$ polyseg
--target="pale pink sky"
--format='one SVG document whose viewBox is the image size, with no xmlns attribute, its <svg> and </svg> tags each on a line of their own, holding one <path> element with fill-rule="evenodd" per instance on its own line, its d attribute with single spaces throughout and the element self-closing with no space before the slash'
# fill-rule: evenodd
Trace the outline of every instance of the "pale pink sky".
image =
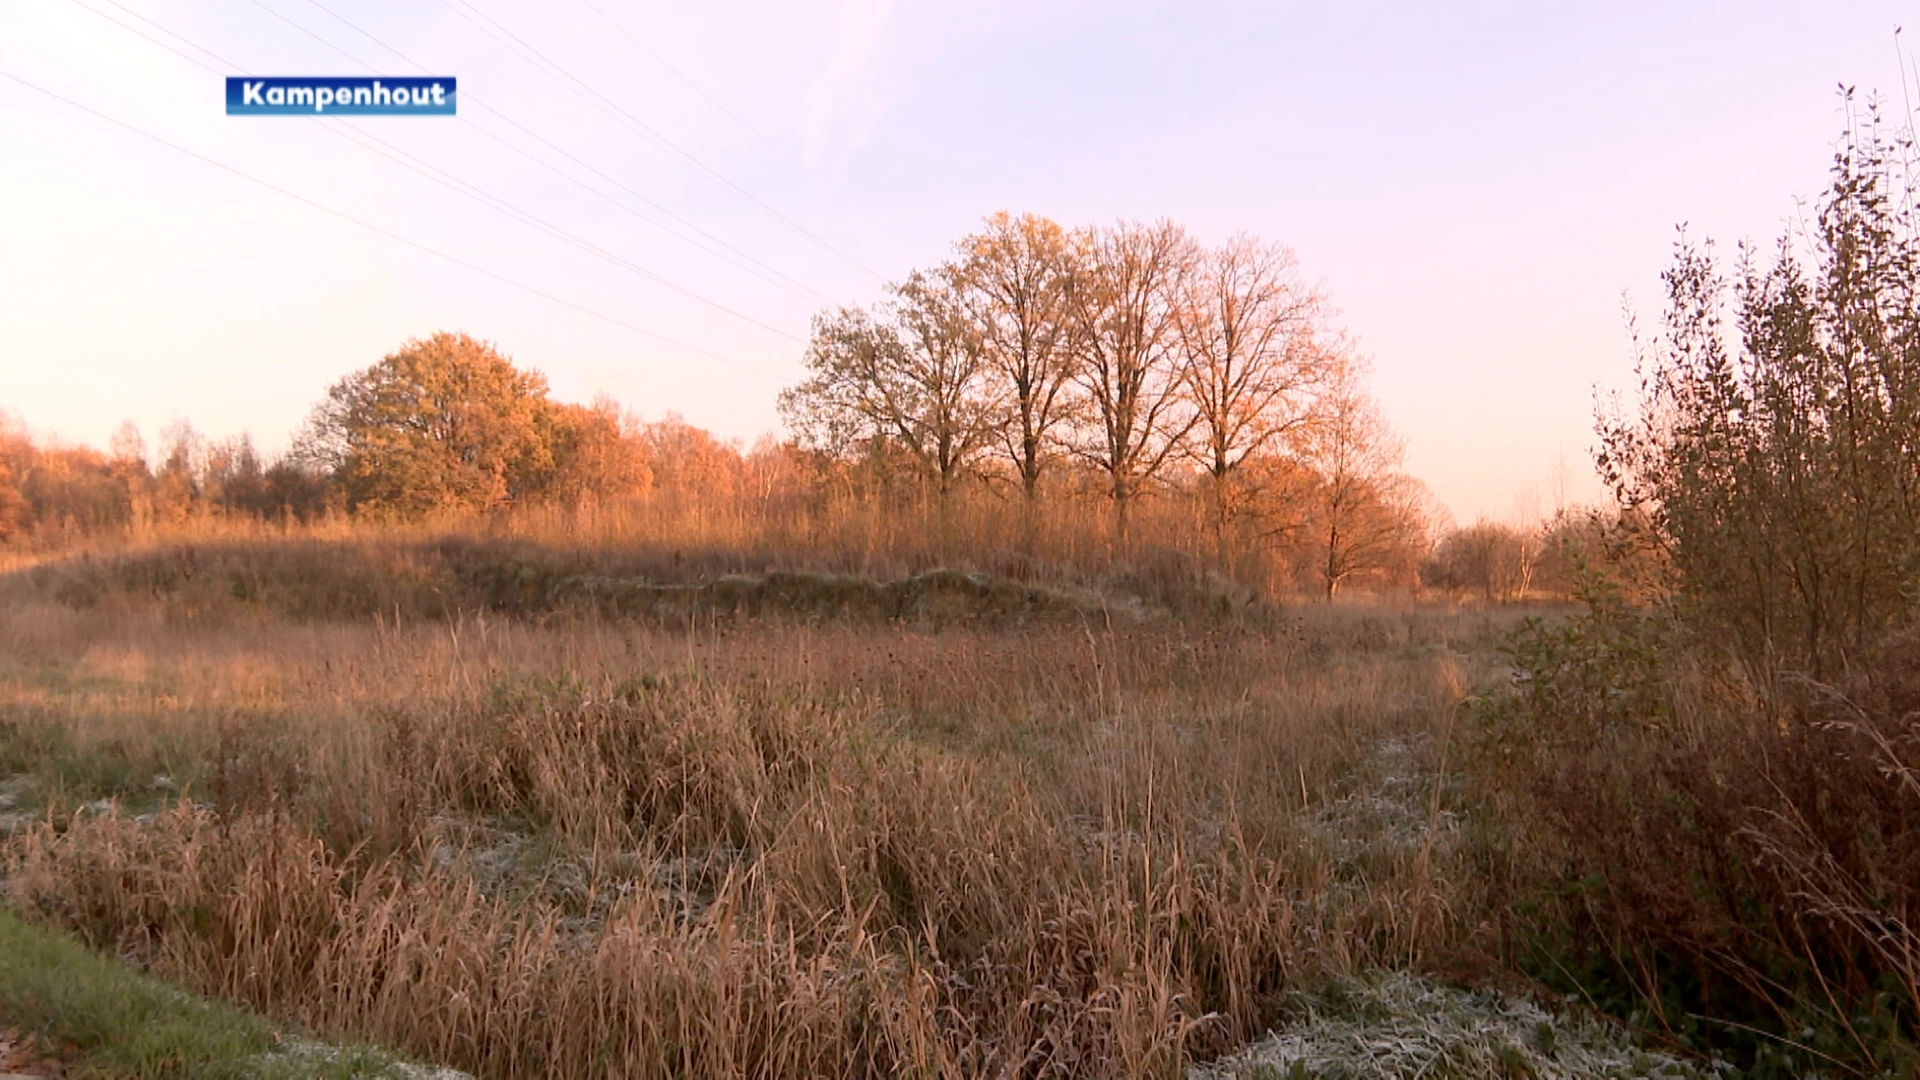
<svg viewBox="0 0 1920 1080">
<path fill-rule="evenodd" d="M 915 6 L 882 1 L 662 4 L 591 0 L 11 0 L 0 6 L 0 69 L 298 194 L 624 324 L 617 326 L 368 232 L 0 78 L 0 399 L 40 433 L 99 444 L 126 418 L 153 434 L 177 416 L 214 435 L 245 429 L 277 448 L 331 381 L 417 335 L 455 327 L 495 341 L 573 400 L 605 391 L 655 417 L 671 409 L 726 435 L 750 437 L 775 427 L 774 394 L 796 378 L 809 315 L 823 305 L 873 300 L 883 278 L 935 260 L 983 215 L 1005 207 L 1078 223 L 1170 216 L 1212 241 L 1243 229 L 1294 245 L 1374 364 L 1373 389 L 1409 443 L 1409 464 L 1461 519 L 1513 513 L 1517 498 L 1589 497 L 1592 387 L 1630 384 L 1621 294 L 1650 318 L 1676 224 L 1725 241 L 1771 239 L 1824 181 L 1845 81 L 1903 107 L 1895 3 L 1317 4 L 1155 4 L 1034 0 Z M 387 47 L 461 81 L 460 117 L 363 119 L 351 125 L 686 290 L 679 293 L 461 196 L 339 137 L 340 120 L 225 117 L 220 78 L 103 18 L 104 14 L 227 72 L 348 75 L 418 73 Z M 662 228 L 580 186 L 657 217 L 639 196 L 679 217 Z M 523 131 L 472 105 L 475 98 L 514 118 Z M 543 75 L 528 48 L 559 67 Z"/>
</svg>

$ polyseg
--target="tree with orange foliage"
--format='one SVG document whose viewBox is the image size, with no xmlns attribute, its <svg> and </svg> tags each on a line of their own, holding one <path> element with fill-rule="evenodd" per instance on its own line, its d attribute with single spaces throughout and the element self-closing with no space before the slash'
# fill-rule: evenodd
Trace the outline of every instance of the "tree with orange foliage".
<svg viewBox="0 0 1920 1080">
<path fill-rule="evenodd" d="M 548 384 L 541 374 L 521 372 L 493 346 L 459 333 L 439 332 L 426 339 L 411 340 L 379 363 L 336 383 L 315 411 L 298 445 L 302 456 L 329 471 L 351 510 L 385 516 L 407 516 L 436 511 L 497 509 L 528 493 L 552 468 L 552 447 L 542 434 Z"/>
<path fill-rule="evenodd" d="M 903 452 L 944 501 L 961 477 L 971 473 L 998 429 L 998 405 L 987 379 L 989 369 L 980 335 L 969 319 L 958 284 L 949 267 L 930 273 L 916 273 L 890 290 L 890 299 L 873 313 L 851 307 L 817 318 L 805 360 L 810 377 L 780 395 L 780 410 L 787 423 L 808 445 L 842 455 L 855 451 L 884 452 L 883 443 Z"/>
<path fill-rule="evenodd" d="M 550 402 L 541 418 L 542 434 L 551 452 L 551 473 L 539 485 L 544 496 L 569 505 L 599 500 L 643 495 L 653 487 L 653 474 L 638 426 L 611 398 L 602 396 L 589 406 Z"/>
</svg>

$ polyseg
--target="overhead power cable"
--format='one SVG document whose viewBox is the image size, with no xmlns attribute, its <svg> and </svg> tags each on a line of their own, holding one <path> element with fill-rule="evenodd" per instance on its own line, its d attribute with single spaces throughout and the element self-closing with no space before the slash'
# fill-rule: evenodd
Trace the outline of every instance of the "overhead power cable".
<svg viewBox="0 0 1920 1080">
<path fill-rule="evenodd" d="M 797 343 L 804 340 L 794 334 L 703 295 L 586 240 L 417 157 L 363 129 L 347 123 L 343 129 L 329 126 L 322 129 L 503 215 L 578 248 L 620 268 L 723 313 Z M 117 0 L 104 0 L 229 67 L 225 73 L 79 0 L 73 3 L 221 77 L 231 72 L 247 74 L 246 69 L 131 10 Z"/>
<path fill-rule="evenodd" d="M 469 91 L 462 91 L 462 99 L 486 112 L 703 238 L 820 302 L 830 302 L 828 297 L 802 282 L 777 270 L 625 184 L 483 101 Z M 472 128 L 525 156 L 574 184 L 663 230 L 669 235 L 724 260 L 724 256 L 662 225 L 643 214 L 477 124 L 469 124 Z M 309 4 L 423 73 L 430 73 L 428 68 L 318 0 L 306 0 Z M 323 39 L 329 47 L 371 71 L 378 69 Z M 311 30 L 294 23 L 301 31 L 318 38 Z M 752 268 L 733 264 L 752 273 Z M 287 22 L 284 15 L 273 12 Z"/>
<path fill-rule="evenodd" d="M 446 0 L 457 14 L 465 16 L 486 32 L 489 25 L 519 46 L 514 52 L 525 61 L 529 53 L 536 59 L 526 61 L 537 70 L 586 99 L 597 101 L 626 119 L 636 129 L 686 160 L 717 181 L 821 247 L 878 280 L 885 280 L 882 275 L 729 178 L 573 74 L 466 0 Z"/>
<path fill-rule="evenodd" d="M 658 333 L 498 273 L 312 199 L 186 147 L 1 69 L 0 77 L 82 112 L 179 153 L 356 226 L 519 290 L 662 343 L 748 371 L 771 377 L 778 377 L 772 373 L 723 355 Z"/>
<path fill-rule="evenodd" d="M 661 67 L 718 110 L 769 147 L 777 150 L 774 141 L 703 88 L 689 76 L 682 72 L 658 52 L 616 20 L 592 0 L 579 0 L 582 4 L 619 33 Z"/>
<path fill-rule="evenodd" d="M 734 257 L 713 249 L 678 232 L 481 126 L 470 122 L 466 125 L 587 191 L 681 241 L 773 285 L 795 291 L 816 302 L 827 303 L 829 298 L 805 283 L 774 268 L 623 183 L 485 102 L 468 90 L 462 90 L 461 100 L 486 112 L 581 167 Z M 318 0 L 306 2 L 426 75 L 431 73 L 427 67 L 403 53 Z M 259 0 L 252 3 L 343 57 L 378 75 L 379 69 Z"/>
</svg>

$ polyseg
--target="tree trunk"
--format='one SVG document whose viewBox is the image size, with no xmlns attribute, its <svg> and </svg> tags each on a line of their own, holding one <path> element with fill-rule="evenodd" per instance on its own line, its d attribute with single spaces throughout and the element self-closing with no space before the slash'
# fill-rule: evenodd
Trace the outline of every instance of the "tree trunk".
<svg viewBox="0 0 1920 1080">
<path fill-rule="evenodd" d="M 1229 483 L 1229 472 L 1223 467 L 1217 467 L 1213 472 L 1214 492 L 1214 515 L 1213 526 L 1218 572 L 1225 578 L 1232 578 L 1231 556 L 1228 535 L 1231 513 Z"/>
<path fill-rule="evenodd" d="M 1326 586 L 1325 601 L 1331 605 L 1339 582 L 1338 563 L 1338 553 L 1339 531 L 1337 526 L 1330 527 L 1327 552 L 1327 560 L 1324 573 Z"/>
<path fill-rule="evenodd" d="M 1020 550 L 1022 554 L 1032 556 L 1037 546 L 1038 538 L 1040 505 L 1037 474 L 1030 471 L 1023 471 L 1022 480 L 1023 496 Z"/>
</svg>

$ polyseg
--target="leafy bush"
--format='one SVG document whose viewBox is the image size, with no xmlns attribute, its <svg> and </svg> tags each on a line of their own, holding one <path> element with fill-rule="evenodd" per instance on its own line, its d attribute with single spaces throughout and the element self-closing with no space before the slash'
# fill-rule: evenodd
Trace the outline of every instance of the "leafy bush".
<svg viewBox="0 0 1920 1080">
<path fill-rule="evenodd" d="M 1590 575 L 1576 590 L 1575 598 L 1586 606 L 1581 614 L 1570 618 L 1529 617 L 1506 638 L 1502 650 L 1514 666 L 1511 692 L 1485 702 L 1484 713 L 1503 737 L 1557 748 L 1571 741 L 1589 741 L 1606 731 L 1621 728 L 1660 728 L 1673 722 L 1674 706 L 1668 675 L 1668 649 L 1675 632 L 1669 619 L 1628 602 L 1616 582 Z"/>
<path fill-rule="evenodd" d="M 1733 334 L 1723 325 L 1728 286 L 1711 251 L 1682 240 L 1667 274 L 1668 308 L 1661 334 L 1641 358 L 1642 387 L 1636 415 L 1603 419 L 1598 463 L 1616 495 L 1668 560 L 1672 587 L 1692 622 L 1761 667 L 1801 668 L 1820 676 L 1846 667 L 1886 629 L 1906 621 L 1914 612 L 1911 584 L 1920 565 L 1920 231 L 1911 179 L 1916 162 L 1911 131 L 1888 133 L 1871 108 L 1840 139 L 1829 188 L 1801 245 L 1784 237 L 1770 266 L 1743 247 L 1732 290 Z"/>
<path fill-rule="evenodd" d="M 1509 640 L 1513 684 L 1479 706 L 1480 775 L 1507 829 L 1488 866 L 1504 880 L 1510 949 L 1540 975 L 1684 1040 L 1709 1043 L 1758 1075 L 1802 1076 L 1815 1071 L 1915 1075 L 1920 1054 L 1920 640 L 1911 629 L 1920 540 L 1920 229 L 1908 193 L 1911 134 L 1885 135 L 1872 113 L 1846 133 L 1804 251 L 1785 241 L 1770 268 L 1743 251 L 1734 296 L 1737 336 L 1722 327 L 1725 286 L 1710 252 L 1682 243 L 1671 271 L 1664 334 L 1646 358 L 1637 416 L 1602 421 L 1600 464 L 1622 504 L 1621 533 L 1643 561 L 1594 576 L 1583 588 L 1584 612 L 1560 623 L 1529 622 Z"/>
</svg>

